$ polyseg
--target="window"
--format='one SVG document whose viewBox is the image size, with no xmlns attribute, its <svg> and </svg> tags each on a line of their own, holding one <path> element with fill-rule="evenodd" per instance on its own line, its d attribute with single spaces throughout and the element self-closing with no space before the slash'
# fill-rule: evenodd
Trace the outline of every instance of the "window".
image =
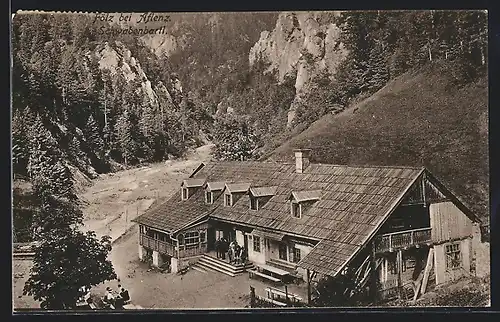
<svg viewBox="0 0 500 322">
<path fill-rule="evenodd" d="M 145 231 L 145 229 L 143 225 L 141 225 L 139 226 L 140 232 L 141 233 L 143 234 Z"/>
<path fill-rule="evenodd" d="M 460 244 L 459 243 L 456 243 L 452 244 L 446 245 L 446 268 L 449 269 L 453 269 L 461 267 L 462 263 L 461 258 Z"/>
<path fill-rule="evenodd" d="M 200 232 L 199 236 L 200 242 L 206 242 L 206 236 L 205 232 Z"/>
<path fill-rule="evenodd" d="M 293 260 L 291 260 L 295 263 L 298 263 L 301 259 L 301 253 L 300 249 L 296 248 L 294 248 L 293 251 Z"/>
<path fill-rule="evenodd" d="M 225 206 L 232 206 L 232 196 L 230 194 L 226 194 L 225 197 Z"/>
<path fill-rule="evenodd" d="M 280 243 L 278 248 L 279 252 L 279 259 L 287 261 L 288 260 L 287 255 L 287 245 L 283 243 Z"/>
<path fill-rule="evenodd" d="M 188 198 L 188 188 L 182 188 L 182 200 L 187 200 Z"/>
<path fill-rule="evenodd" d="M 188 245 L 198 244 L 199 242 L 199 233 L 197 232 L 189 232 L 185 234 L 184 239 L 185 244 Z"/>
<path fill-rule="evenodd" d="M 258 199 L 252 196 L 250 196 L 250 209 L 253 210 L 258 210 Z"/>
<path fill-rule="evenodd" d="M 184 245 L 184 238 L 183 234 L 179 234 L 178 237 L 178 242 L 180 246 L 183 245 Z"/>
<path fill-rule="evenodd" d="M 158 233 L 158 238 L 159 240 L 164 242 L 166 241 L 166 237 L 165 234 L 161 233 Z"/>
<path fill-rule="evenodd" d="M 213 193 L 209 191 L 207 191 L 205 196 L 206 198 L 206 203 L 211 204 L 213 203 Z"/>
<path fill-rule="evenodd" d="M 293 202 L 291 204 L 291 213 L 293 217 L 297 218 L 301 218 L 301 205 L 299 203 Z"/>
<path fill-rule="evenodd" d="M 253 250 L 254 252 L 258 252 L 262 251 L 260 249 L 260 237 L 258 236 L 254 236 L 253 241 Z"/>
</svg>

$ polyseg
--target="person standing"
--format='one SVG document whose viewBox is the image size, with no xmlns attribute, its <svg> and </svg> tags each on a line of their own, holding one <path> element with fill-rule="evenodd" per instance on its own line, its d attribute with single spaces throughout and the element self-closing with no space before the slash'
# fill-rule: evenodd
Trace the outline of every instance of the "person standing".
<svg viewBox="0 0 500 322">
<path fill-rule="evenodd" d="M 124 302 L 125 303 L 130 300 L 130 296 L 128 290 L 127 290 L 123 288 L 121 288 L 121 290 L 120 295 Z"/>
<path fill-rule="evenodd" d="M 229 245 L 229 262 L 232 263 L 235 261 L 235 245 L 234 241 L 230 241 L 232 242 Z"/>
<path fill-rule="evenodd" d="M 216 254 L 217 258 L 221 258 L 222 257 L 221 250 L 221 239 L 220 237 L 216 240 L 215 244 Z"/>
<path fill-rule="evenodd" d="M 235 243 L 234 251 L 235 257 L 235 259 L 236 263 L 240 263 L 240 255 L 241 249 L 240 245 L 236 242 Z"/>
<path fill-rule="evenodd" d="M 240 258 L 241 262 L 245 265 L 246 261 L 246 251 L 245 247 L 241 247 L 240 254 Z"/>
<path fill-rule="evenodd" d="M 222 259 L 225 260 L 225 255 L 228 249 L 228 244 L 225 238 L 223 236 L 221 243 Z"/>
</svg>

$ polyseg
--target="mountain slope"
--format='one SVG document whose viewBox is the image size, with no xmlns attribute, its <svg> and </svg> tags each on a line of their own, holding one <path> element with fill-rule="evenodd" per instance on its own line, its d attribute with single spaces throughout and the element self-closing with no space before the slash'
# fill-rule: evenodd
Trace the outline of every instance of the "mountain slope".
<svg viewBox="0 0 500 322">
<path fill-rule="evenodd" d="M 488 215 L 488 157 L 487 80 L 483 78 L 473 84 L 460 88 L 451 85 L 446 75 L 446 70 L 437 63 L 417 72 L 409 72 L 388 83 L 385 87 L 370 97 L 336 115 L 326 115 L 301 133 L 279 147 L 269 155 L 269 159 L 280 160 L 293 158 L 292 149 L 299 147 L 312 149 L 311 161 L 322 163 L 386 165 L 424 165 L 439 178 L 450 186 L 460 199 L 485 219 Z"/>
</svg>

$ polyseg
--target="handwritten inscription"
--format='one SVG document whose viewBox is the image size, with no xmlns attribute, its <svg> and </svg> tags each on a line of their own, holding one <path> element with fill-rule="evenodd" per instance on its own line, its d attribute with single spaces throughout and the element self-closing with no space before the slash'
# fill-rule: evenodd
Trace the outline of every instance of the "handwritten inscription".
<svg viewBox="0 0 500 322">
<path fill-rule="evenodd" d="M 103 26 L 99 27 L 99 33 L 122 34 L 135 34 L 139 35 L 148 34 L 165 34 L 166 30 L 166 26 L 158 27 L 158 23 L 166 23 L 170 21 L 170 16 L 164 14 L 149 12 L 140 14 L 126 13 L 113 14 L 109 13 L 97 13 L 94 17 L 93 23 L 100 22 L 109 23 L 109 26 Z M 128 26 L 127 28 L 119 27 L 112 27 L 111 24 L 116 22 L 121 23 L 134 23 L 141 24 L 141 26 Z M 155 28 L 148 27 L 147 23 L 155 23 Z"/>
</svg>

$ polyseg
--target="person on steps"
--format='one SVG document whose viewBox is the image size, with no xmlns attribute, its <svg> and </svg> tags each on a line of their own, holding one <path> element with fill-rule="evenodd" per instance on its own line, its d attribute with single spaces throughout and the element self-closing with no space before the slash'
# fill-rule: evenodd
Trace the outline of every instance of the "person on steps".
<svg viewBox="0 0 500 322">
<path fill-rule="evenodd" d="M 216 240 L 215 244 L 216 254 L 217 258 L 221 258 L 222 257 L 221 250 L 221 241 L 220 237 Z"/>
</svg>

